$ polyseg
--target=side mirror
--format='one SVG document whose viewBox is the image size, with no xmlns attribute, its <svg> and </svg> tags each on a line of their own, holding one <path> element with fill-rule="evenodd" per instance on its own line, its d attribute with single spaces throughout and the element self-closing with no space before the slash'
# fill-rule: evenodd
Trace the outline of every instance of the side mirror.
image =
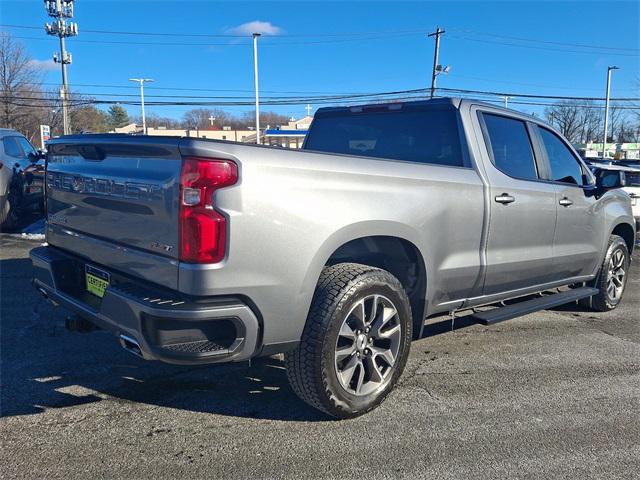
<svg viewBox="0 0 640 480">
<path fill-rule="evenodd" d="M 33 164 L 37 163 L 40 159 L 44 159 L 47 155 L 41 150 L 39 150 L 35 153 L 32 152 L 28 154 L 28 160 Z"/>
<path fill-rule="evenodd" d="M 626 177 L 624 171 L 618 170 L 596 169 L 594 173 L 596 180 L 596 184 L 597 188 L 604 191 L 614 189 L 621 188 L 626 186 Z"/>
</svg>

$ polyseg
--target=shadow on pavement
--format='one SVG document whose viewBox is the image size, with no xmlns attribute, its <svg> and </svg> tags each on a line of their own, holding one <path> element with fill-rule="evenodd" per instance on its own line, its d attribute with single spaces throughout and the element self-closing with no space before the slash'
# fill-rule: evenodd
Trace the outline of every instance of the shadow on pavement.
<svg viewBox="0 0 640 480">
<path fill-rule="evenodd" d="M 82 334 L 65 331 L 63 324 L 66 313 L 61 309 L 56 309 L 43 300 L 30 284 L 31 264 L 27 258 L 0 260 L 1 287 L 0 318 L 0 417 L 40 413 L 51 408 L 64 408 L 100 402 L 107 397 L 117 401 L 142 403 L 197 412 L 203 412 L 236 417 L 257 418 L 287 421 L 325 421 L 330 419 L 299 400 L 289 387 L 282 361 L 275 358 L 258 359 L 252 366 L 207 366 L 187 367 L 144 361 L 121 349 L 112 335 L 105 332 Z"/>
</svg>

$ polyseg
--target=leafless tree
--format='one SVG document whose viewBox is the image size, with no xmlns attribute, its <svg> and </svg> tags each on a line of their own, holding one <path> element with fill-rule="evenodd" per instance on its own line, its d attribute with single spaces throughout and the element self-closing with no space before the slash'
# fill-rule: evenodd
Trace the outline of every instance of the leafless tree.
<svg viewBox="0 0 640 480">
<path fill-rule="evenodd" d="M 285 124 L 289 121 L 289 117 L 285 115 L 280 114 L 270 111 L 260 111 L 260 122 L 261 128 L 265 128 L 268 126 L 272 128 Z M 254 126 L 255 122 L 255 110 L 247 112 L 242 116 L 243 124 L 245 125 Z"/>
<path fill-rule="evenodd" d="M 183 128 L 193 129 L 220 128 L 223 126 L 230 126 L 233 128 L 238 128 L 240 121 L 230 113 L 220 109 L 198 108 L 186 112 L 183 116 Z"/>
<path fill-rule="evenodd" d="M 583 120 L 583 109 L 577 101 L 564 101 L 559 104 L 545 109 L 545 115 L 549 122 L 555 127 L 571 142 L 577 142 L 581 141 L 581 136 L 584 123 Z"/>
<path fill-rule="evenodd" d="M 169 129 L 179 129 L 183 128 L 183 122 L 179 120 L 173 118 L 161 116 L 154 113 L 150 113 L 145 116 L 147 127 L 155 128 L 162 127 Z M 135 116 L 137 117 L 132 117 L 132 122 L 133 121 L 138 125 L 142 125 L 142 120 L 140 116 Z"/>
<path fill-rule="evenodd" d="M 43 94 L 41 87 L 42 73 L 35 65 L 32 59 L 27 53 L 23 45 L 15 41 L 8 33 L 0 33 L 0 126 L 17 129 L 29 137 L 33 137 L 38 129 L 38 118 L 43 114 L 44 104 L 41 99 Z"/>
<path fill-rule="evenodd" d="M 548 121 L 573 143 L 601 142 L 604 128 L 604 112 L 601 106 L 593 101 L 575 100 L 562 101 L 559 105 L 545 109 L 545 115 Z M 638 135 L 633 133 L 638 131 L 638 122 L 633 122 L 633 110 L 629 110 L 618 104 L 611 104 L 609 112 L 608 142 L 624 142 Z"/>
</svg>

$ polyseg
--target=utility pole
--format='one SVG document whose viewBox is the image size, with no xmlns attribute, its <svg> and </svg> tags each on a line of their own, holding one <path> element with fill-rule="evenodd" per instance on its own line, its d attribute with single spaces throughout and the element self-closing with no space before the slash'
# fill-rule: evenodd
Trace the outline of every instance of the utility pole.
<svg viewBox="0 0 640 480">
<path fill-rule="evenodd" d="M 258 38 L 262 35 L 259 33 L 253 33 L 253 43 L 254 65 L 254 76 L 255 98 L 255 117 L 256 139 L 256 145 L 261 143 L 260 137 L 259 96 L 258 66 Z"/>
<path fill-rule="evenodd" d="M 446 32 L 437 27 L 435 32 L 428 34 L 428 37 L 435 37 L 434 59 L 433 64 L 431 84 L 430 94 L 430 98 L 434 98 L 435 94 L 436 84 L 436 79 L 438 74 L 443 71 L 442 67 L 438 63 L 439 52 L 440 44 L 440 36 Z"/>
<path fill-rule="evenodd" d="M 311 114 L 312 106 L 309 104 L 307 104 L 306 108 L 307 116 L 310 116 Z"/>
<path fill-rule="evenodd" d="M 141 110 L 142 121 L 143 125 L 143 134 L 145 135 L 147 134 L 146 121 L 145 113 L 144 98 L 144 82 L 150 83 L 155 81 L 149 78 L 130 78 L 129 81 L 136 82 L 140 83 Z"/>
<path fill-rule="evenodd" d="M 504 108 L 508 108 L 508 101 L 510 97 L 508 96 L 504 96 L 502 97 L 504 101 Z"/>
<path fill-rule="evenodd" d="M 45 30 L 48 35 L 58 36 L 60 45 L 60 52 L 53 55 L 54 63 L 61 63 L 62 85 L 60 91 L 63 119 L 63 132 L 65 135 L 70 133 L 70 126 L 68 106 L 68 83 L 66 66 L 72 63 L 72 56 L 65 50 L 65 38 L 78 35 L 78 27 L 77 23 L 71 22 L 67 23 L 67 19 L 72 18 L 74 11 L 74 0 L 45 0 L 44 3 L 49 16 L 56 19 L 54 23 L 45 23 Z"/>
<path fill-rule="evenodd" d="M 620 68 L 616 66 L 608 66 L 607 71 L 606 94 L 605 104 L 604 121 L 604 136 L 603 141 L 602 156 L 604 160 L 606 153 L 606 148 L 608 129 L 609 106 L 610 98 L 610 90 L 611 74 L 612 70 L 616 70 Z"/>
</svg>

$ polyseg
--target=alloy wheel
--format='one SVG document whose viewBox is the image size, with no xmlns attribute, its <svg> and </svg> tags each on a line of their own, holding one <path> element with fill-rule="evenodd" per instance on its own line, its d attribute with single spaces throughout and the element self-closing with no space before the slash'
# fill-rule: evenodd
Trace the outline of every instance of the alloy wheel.
<svg viewBox="0 0 640 480">
<path fill-rule="evenodd" d="M 607 275 L 606 286 L 607 295 L 612 302 L 619 302 L 622 296 L 624 290 L 626 270 L 625 269 L 625 254 L 621 249 L 617 249 L 612 254 L 609 260 Z"/>
<path fill-rule="evenodd" d="M 348 392 L 354 395 L 367 395 L 384 387 L 392 377 L 399 351 L 402 335 L 402 328 L 398 310 L 389 299 L 381 295 L 374 294 L 365 297 L 356 302 L 344 319 L 336 341 L 335 356 L 335 366 L 337 377 L 342 387 Z"/>
</svg>

